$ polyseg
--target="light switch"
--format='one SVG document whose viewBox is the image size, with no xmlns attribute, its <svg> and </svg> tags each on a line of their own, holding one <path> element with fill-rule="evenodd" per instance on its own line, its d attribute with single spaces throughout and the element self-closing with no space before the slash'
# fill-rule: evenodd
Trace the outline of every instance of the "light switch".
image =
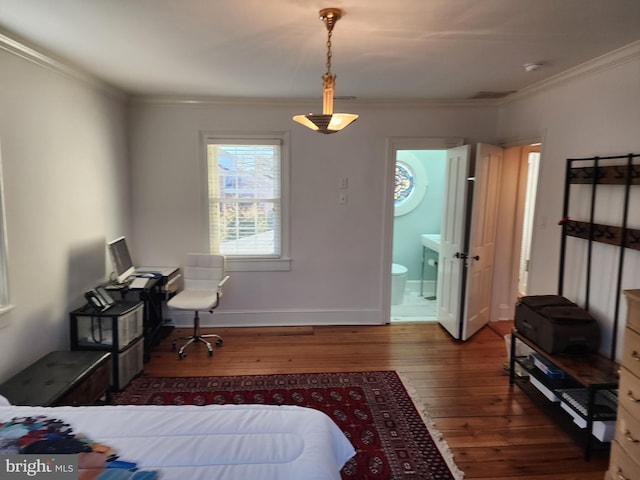
<svg viewBox="0 0 640 480">
<path fill-rule="evenodd" d="M 339 197 L 339 203 L 340 205 L 344 205 L 347 204 L 347 193 L 345 192 L 340 192 Z"/>
<path fill-rule="evenodd" d="M 339 188 L 342 189 L 347 189 L 348 187 L 348 177 L 340 177 L 339 180 Z"/>
</svg>

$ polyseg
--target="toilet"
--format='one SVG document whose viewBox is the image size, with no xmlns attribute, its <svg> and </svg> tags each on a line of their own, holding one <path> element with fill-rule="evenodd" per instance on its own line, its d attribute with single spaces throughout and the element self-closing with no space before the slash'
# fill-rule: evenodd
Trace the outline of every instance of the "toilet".
<svg viewBox="0 0 640 480">
<path fill-rule="evenodd" d="M 403 299 L 407 276 L 408 270 L 404 265 L 392 263 L 391 305 L 397 305 L 401 304 Z"/>
</svg>

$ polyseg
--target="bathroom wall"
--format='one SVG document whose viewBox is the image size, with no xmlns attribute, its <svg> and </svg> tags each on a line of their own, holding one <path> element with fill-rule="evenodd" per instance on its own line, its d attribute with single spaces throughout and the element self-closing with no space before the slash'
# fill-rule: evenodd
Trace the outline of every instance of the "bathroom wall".
<svg viewBox="0 0 640 480">
<path fill-rule="evenodd" d="M 413 150 L 411 151 L 398 151 L 397 159 L 403 161 L 403 155 L 408 155 L 419 162 L 423 166 L 427 184 L 426 190 L 422 202 L 414 209 L 403 215 L 395 215 L 394 220 L 393 251 L 393 263 L 402 264 L 408 268 L 408 280 L 420 280 L 421 276 L 422 246 L 420 242 L 420 235 L 427 233 L 439 233 L 441 224 L 445 179 L 446 151 L 430 150 Z M 435 268 L 425 267 L 425 280 L 435 280 Z M 428 250 L 426 259 L 430 255 L 436 258 L 436 254 Z"/>
</svg>

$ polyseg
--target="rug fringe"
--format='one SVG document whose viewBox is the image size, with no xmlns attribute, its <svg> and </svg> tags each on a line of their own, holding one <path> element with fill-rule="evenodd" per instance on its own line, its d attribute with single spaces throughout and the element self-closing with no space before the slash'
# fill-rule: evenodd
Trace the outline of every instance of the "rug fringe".
<svg viewBox="0 0 640 480">
<path fill-rule="evenodd" d="M 447 464 L 455 480 L 463 480 L 464 474 L 455 463 L 454 459 L 454 455 L 450 448 L 428 413 L 425 405 L 409 378 L 400 372 L 396 372 L 402 383 L 409 395 L 416 409 L 419 413 L 422 419 L 430 433 Z"/>
</svg>

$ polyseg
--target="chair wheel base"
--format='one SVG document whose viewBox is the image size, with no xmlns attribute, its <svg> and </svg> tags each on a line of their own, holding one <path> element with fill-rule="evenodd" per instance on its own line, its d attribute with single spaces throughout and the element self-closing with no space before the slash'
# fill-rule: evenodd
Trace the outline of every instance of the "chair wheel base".
<svg viewBox="0 0 640 480">
<path fill-rule="evenodd" d="M 185 350 L 190 344 L 199 342 L 205 344 L 207 348 L 207 353 L 209 357 L 212 357 L 214 353 L 212 346 L 212 344 L 207 341 L 206 338 L 215 338 L 215 346 L 220 348 L 223 344 L 223 339 L 217 335 L 213 334 L 206 335 L 194 335 L 187 337 L 180 337 L 172 341 L 172 351 L 176 351 L 177 345 L 178 340 L 187 340 L 185 344 L 178 350 L 178 356 L 181 361 L 186 355 Z"/>
</svg>

